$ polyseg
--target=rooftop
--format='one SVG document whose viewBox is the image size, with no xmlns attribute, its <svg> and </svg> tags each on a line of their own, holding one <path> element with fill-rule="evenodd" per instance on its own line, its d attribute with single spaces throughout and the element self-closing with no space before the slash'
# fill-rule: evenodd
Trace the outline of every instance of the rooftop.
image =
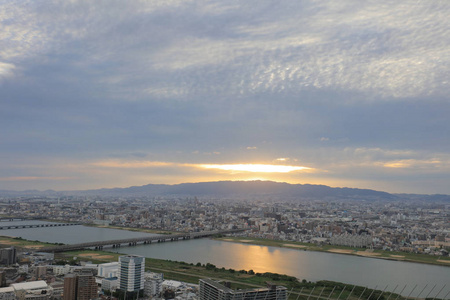
<svg viewBox="0 0 450 300">
<path fill-rule="evenodd" d="M 11 284 L 10 286 L 14 288 L 15 291 L 20 290 L 27 290 L 42 289 L 46 289 L 48 286 L 46 282 L 42 280 L 38 281 L 26 282 L 21 283 Z"/>
</svg>

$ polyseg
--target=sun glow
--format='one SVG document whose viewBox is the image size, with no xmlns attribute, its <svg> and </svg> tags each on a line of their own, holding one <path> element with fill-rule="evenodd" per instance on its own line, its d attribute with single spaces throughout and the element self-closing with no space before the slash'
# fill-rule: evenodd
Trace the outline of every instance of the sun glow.
<svg viewBox="0 0 450 300">
<path fill-rule="evenodd" d="M 219 169 L 229 171 L 253 172 L 260 173 L 288 173 L 294 171 L 306 170 L 310 170 L 311 168 L 299 166 L 276 165 L 260 164 L 226 164 L 222 165 L 216 164 L 203 164 L 199 166 L 207 169 Z"/>
</svg>

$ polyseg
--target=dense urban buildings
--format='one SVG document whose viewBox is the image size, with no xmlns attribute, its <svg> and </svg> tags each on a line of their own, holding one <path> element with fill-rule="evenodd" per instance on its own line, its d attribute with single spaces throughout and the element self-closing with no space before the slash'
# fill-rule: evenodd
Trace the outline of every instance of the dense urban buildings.
<svg viewBox="0 0 450 300">
<path fill-rule="evenodd" d="M 164 299 L 165 295 L 172 295 L 178 299 L 198 300 L 198 285 L 172 280 L 164 280 L 163 273 L 144 272 L 144 257 L 130 255 L 121 257 L 122 267 L 141 271 L 129 273 L 134 275 L 134 289 L 140 284 L 144 284 L 140 294 L 135 291 L 129 291 L 125 292 L 119 288 L 119 282 L 117 277 L 104 277 L 99 275 L 101 271 L 109 270 L 104 276 L 115 274 L 119 271 L 120 262 L 97 264 L 82 261 L 82 265 L 56 265 L 53 259 L 29 264 L 16 265 L 6 268 L 0 267 L 2 275 L 9 274 L 3 277 L 8 283 L 6 287 L 0 287 L 0 300 L 72 300 L 109 299 L 134 299 L 138 298 L 153 299 Z M 37 269 L 41 273 L 40 276 L 45 280 L 36 280 Z M 27 281 L 17 283 L 23 280 Z M 141 275 L 141 279 L 137 279 Z"/>
<path fill-rule="evenodd" d="M 242 235 L 251 237 L 322 244 L 329 244 L 367 247 L 392 251 L 401 251 L 446 256 L 450 247 L 450 225 L 448 221 L 450 214 L 450 204 L 445 201 L 422 201 L 418 195 L 416 199 L 389 201 L 372 199 L 368 201 L 363 199 L 347 200 L 331 199 L 327 200 L 311 199 L 283 200 L 260 197 L 237 199 L 227 199 L 180 197 L 132 197 L 128 198 L 91 196 L 67 196 L 55 198 L 50 197 L 8 198 L 0 202 L 0 214 L 78 222 L 93 224 L 181 232 L 193 232 L 234 229 L 247 229 Z"/>
<path fill-rule="evenodd" d="M 227 199 L 180 197 L 123 197 L 65 196 L 61 197 L 39 197 L 11 198 L 0 200 L 0 214 L 25 218 L 70 221 L 99 226 L 109 225 L 119 227 L 165 231 L 176 233 L 237 229 L 244 229 L 235 235 L 285 241 L 304 242 L 319 245 L 343 245 L 351 247 L 422 253 L 448 259 L 450 244 L 450 203 L 443 201 L 424 202 L 419 199 L 406 201 L 364 200 L 332 200 L 303 199 L 284 201 L 262 197 L 247 199 Z M 283 287 L 237 290 L 217 282 L 204 279 L 199 286 L 165 279 L 163 274 L 144 271 L 145 262 L 143 257 L 132 255 L 123 256 L 116 262 L 93 264 L 88 261 L 81 265 L 55 264 L 53 253 L 31 252 L 26 255 L 26 264 L 15 248 L 5 243 L 6 248 L 0 249 L 0 299 L 46 299 L 78 299 L 116 294 L 122 291 L 131 294 L 138 292 L 145 297 L 158 299 L 173 295 L 189 300 L 210 293 L 222 293 L 225 299 L 244 299 L 250 295 L 257 298 L 266 292 L 265 297 L 277 290 L 274 299 L 283 299 Z M 21 281 L 31 284 L 13 287 Z"/>
</svg>

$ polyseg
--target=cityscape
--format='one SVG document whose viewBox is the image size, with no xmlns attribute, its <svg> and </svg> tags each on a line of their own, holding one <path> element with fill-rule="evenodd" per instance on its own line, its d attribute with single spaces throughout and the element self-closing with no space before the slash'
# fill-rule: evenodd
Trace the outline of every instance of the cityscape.
<svg viewBox="0 0 450 300">
<path fill-rule="evenodd" d="M 335 1 L 313 0 L 289 1 L 257 0 L 150 0 L 64 1 L 0 0 L 0 300 L 384 300 L 450 300 L 450 0 L 345 0 Z"/>
<path fill-rule="evenodd" d="M 220 243 L 258 245 L 262 248 L 279 247 L 298 252 L 324 252 L 330 255 L 349 255 L 371 260 L 399 261 L 407 264 L 422 263 L 440 265 L 446 275 L 450 265 L 450 246 L 449 225 L 450 205 L 446 197 L 439 197 L 433 201 L 414 195 L 414 199 L 404 196 L 404 200 L 368 199 L 291 199 L 283 201 L 272 196 L 245 196 L 222 199 L 204 196 L 150 196 L 146 197 L 100 196 L 91 191 L 92 195 L 26 196 L 3 196 L 0 205 L 1 245 L 1 299 L 169 299 L 373 299 L 373 293 L 380 299 L 411 297 L 418 299 L 427 298 L 427 293 L 437 299 L 448 299 L 447 287 L 435 281 L 433 290 L 425 284 L 421 293 L 405 290 L 408 285 L 388 291 L 359 287 L 354 291 L 356 285 L 329 282 L 334 287 L 318 286 L 303 290 L 311 282 L 286 276 L 297 282 L 298 288 L 284 286 L 276 273 L 260 271 L 256 265 L 253 269 L 237 270 L 216 267 L 212 262 L 188 262 L 179 262 L 182 267 L 175 270 L 185 273 L 191 268 L 200 268 L 197 279 L 184 281 L 174 277 L 173 270 L 163 269 L 141 255 L 120 253 L 132 253 L 139 245 L 147 247 L 151 256 L 155 255 L 157 244 L 175 242 L 176 248 L 192 247 L 183 240 L 212 239 Z M 74 233 L 79 226 L 104 230 L 121 230 L 125 236 L 111 235 L 110 241 L 76 244 L 86 241 L 68 238 L 62 243 L 37 243 L 50 240 L 39 236 L 50 230 L 67 230 Z M 267 285 L 245 286 L 246 282 L 238 278 L 216 277 L 219 272 L 243 274 L 247 277 L 267 277 Z M 33 241 L 30 237 L 21 238 L 26 231 L 39 239 L 32 244 L 20 245 L 21 241 Z M 81 251 L 68 256 L 64 252 L 77 250 Z M 212 271 L 213 278 L 200 276 Z M 67 247 L 71 244 L 84 246 Z"/>
<path fill-rule="evenodd" d="M 77 222 L 90 225 L 100 225 L 158 230 L 172 232 L 194 232 L 236 229 L 246 229 L 242 236 L 249 237 L 320 244 L 321 243 L 346 246 L 365 247 L 390 251 L 398 251 L 447 256 L 450 245 L 449 226 L 450 204 L 446 202 L 400 201 L 391 202 L 381 201 L 327 201 L 313 200 L 297 202 L 275 202 L 267 200 L 201 200 L 197 198 L 173 199 L 152 199 L 144 198 L 130 199 L 76 196 L 72 197 L 54 198 L 9 199 L 0 204 L 0 211 L 2 215 L 70 222 Z"/>
</svg>

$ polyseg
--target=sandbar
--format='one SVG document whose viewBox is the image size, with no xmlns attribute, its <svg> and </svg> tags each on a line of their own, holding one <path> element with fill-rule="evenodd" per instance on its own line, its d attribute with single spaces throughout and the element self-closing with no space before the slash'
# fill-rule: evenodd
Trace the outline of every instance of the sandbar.
<svg viewBox="0 0 450 300">
<path fill-rule="evenodd" d="M 356 254 L 362 256 L 379 256 L 382 254 L 380 253 L 369 252 L 363 251 L 357 251 Z"/>
<path fill-rule="evenodd" d="M 329 251 L 327 252 L 338 253 L 345 254 L 349 254 L 353 253 L 353 250 L 345 249 L 330 249 L 326 251 Z"/>
<path fill-rule="evenodd" d="M 437 262 L 441 262 L 450 264 L 450 260 L 439 260 L 441 259 L 437 260 Z"/>
<path fill-rule="evenodd" d="M 288 244 L 283 244 L 283 246 L 288 247 L 302 248 L 306 248 L 306 246 L 302 245 Z"/>
</svg>

